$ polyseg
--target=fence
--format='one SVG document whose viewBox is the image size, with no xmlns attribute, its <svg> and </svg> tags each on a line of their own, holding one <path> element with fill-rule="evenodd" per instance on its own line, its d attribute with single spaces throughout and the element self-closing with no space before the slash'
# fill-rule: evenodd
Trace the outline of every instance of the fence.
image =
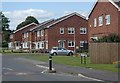
<svg viewBox="0 0 120 83">
<path fill-rule="evenodd" d="M 96 64 L 108 64 L 112 63 L 116 61 L 120 61 L 120 43 L 90 43 L 89 49 L 90 55 L 90 59 L 91 63 Z"/>
</svg>

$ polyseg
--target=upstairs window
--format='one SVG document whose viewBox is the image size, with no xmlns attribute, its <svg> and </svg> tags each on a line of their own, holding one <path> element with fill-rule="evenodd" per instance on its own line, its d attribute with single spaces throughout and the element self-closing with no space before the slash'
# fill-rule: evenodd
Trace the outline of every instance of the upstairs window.
<svg viewBox="0 0 120 83">
<path fill-rule="evenodd" d="M 99 26 L 102 26 L 103 24 L 103 17 L 101 15 L 99 18 Z"/>
<path fill-rule="evenodd" d="M 87 34 L 87 32 L 86 28 L 80 28 L 80 34 Z"/>
<path fill-rule="evenodd" d="M 106 25 L 109 25 L 110 23 L 110 15 L 106 15 L 105 20 L 106 18 Z"/>
<path fill-rule="evenodd" d="M 64 34 L 64 28 L 60 28 L 60 34 Z"/>
<path fill-rule="evenodd" d="M 26 38 L 26 33 L 24 33 L 24 38 Z"/>
<path fill-rule="evenodd" d="M 68 28 L 68 34 L 74 34 L 75 32 L 75 28 Z"/>
<path fill-rule="evenodd" d="M 44 36 L 44 30 L 41 31 L 41 36 Z"/>
<path fill-rule="evenodd" d="M 37 31 L 37 37 L 40 37 L 40 31 Z"/>
<path fill-rule="evenodd" d="M 98 26 L 97 25 L 97 19 L 95 17 L 94 22 L 94 27 Z"/>
<path fill-rule="evenodd" d="M 10 39 L 14 38 L 13 37 L 13 35 L 10 35 Z"/>
<path fill-rule="evenodd" d="M 28 37 L 28 31 L 26 34 L 26 37 Z"/>
</svg>

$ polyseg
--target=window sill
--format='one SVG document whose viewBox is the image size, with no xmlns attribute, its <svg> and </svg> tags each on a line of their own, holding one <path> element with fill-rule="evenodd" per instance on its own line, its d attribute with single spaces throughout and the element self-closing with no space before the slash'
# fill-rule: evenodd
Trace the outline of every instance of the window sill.
<svg viewBox="0 0 120 83">
<path fill-rule="evenodd" d="M 70 47 L 76 47 L 74 46 L 67 46 Z"/>
<path fill-rule="evenodd" d="M 100 27 L 104 25 L 102 24 L 100 25 L 98 26 Z"/>
<path fill-rule="evenodd" d="M 111 24 L 109 23 L 107 24 L 105 25 L 107 26 Z"/>
</svg>

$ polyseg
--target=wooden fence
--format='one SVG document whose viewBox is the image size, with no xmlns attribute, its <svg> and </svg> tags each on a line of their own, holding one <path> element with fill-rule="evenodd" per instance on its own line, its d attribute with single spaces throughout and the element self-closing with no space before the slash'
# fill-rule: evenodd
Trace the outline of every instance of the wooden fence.
<svg viewBox="0 0 120 83">
<path fill-rule="evenodd" d="M 90 59 L 91 63 L 96 64 L 110 64 L 116 61 L 120 61 L 120 43 L 90 43 L 89 48 L 90 55 Z"/>
</svg>

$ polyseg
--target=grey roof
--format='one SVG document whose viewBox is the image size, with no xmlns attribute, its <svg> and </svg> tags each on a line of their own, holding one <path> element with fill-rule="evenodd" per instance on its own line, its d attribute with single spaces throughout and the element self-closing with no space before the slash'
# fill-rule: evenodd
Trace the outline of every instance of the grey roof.
<svg viewBox="0 0 120 83">
<path fill-rule="evenodd" d="M 118 5 L 119 8 L 120 6 L 120 0 L 112 0 L 116 5 Z"/>
<path fill-rule="evenodd" d="M 39 25 L 29 31 L 34 31 L 41 30 L 46 28 L 50 28 L 47 26 L 51 26 L 61 21 L 70 17 L 74 15 L 77 15 L 84 19 L 85 19 L 87 18 L 75 12 L 70 14 L 69 14 L 65 16 L 55 19 L 48 20 L 44 22 L 39 24 Z"/>
</svg>

